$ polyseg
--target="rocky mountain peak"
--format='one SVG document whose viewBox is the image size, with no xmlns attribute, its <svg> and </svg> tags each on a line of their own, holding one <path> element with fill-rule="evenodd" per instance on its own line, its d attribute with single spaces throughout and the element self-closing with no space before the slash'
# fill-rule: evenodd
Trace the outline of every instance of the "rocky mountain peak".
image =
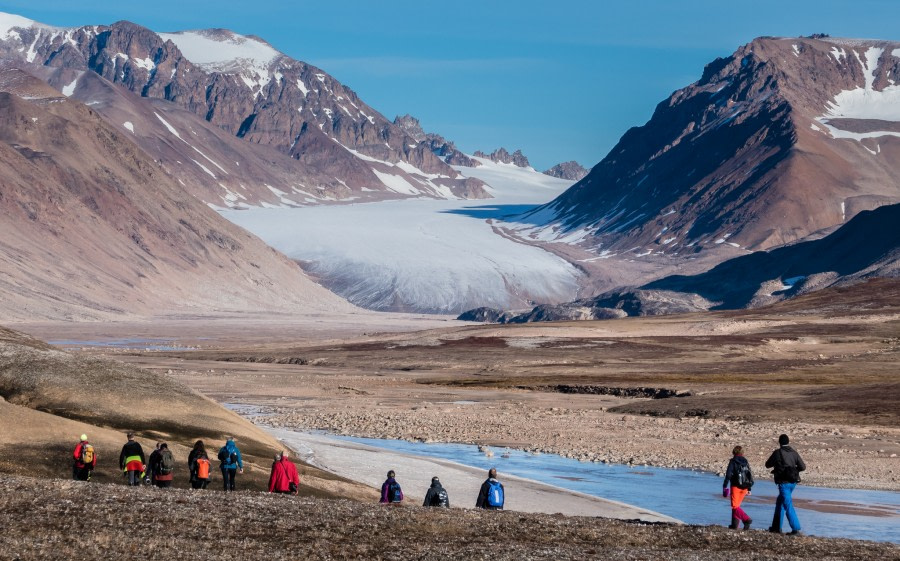
<svg viewBox="0 0 900 561">
<path fill-rule="evenodd" d="M 496 163 L 512 164 L 518 167 L 526 168 L 531 167 L 527 157 L 518 149 L 514 152 L 511 155 L 505 148 L 501 147 L 488 154 L 481 151 L 476 151 L 473 156 L 489 159 Z"/>
<path fill-rule="evenodd" d="M 707 65 L 699 81 L 677 91 L 659 104 L 648 123 L 628 130 L 608 155 L 571 189 L 533 214 L 552 217 L 527 235 L 564 238 L 579 230 L 578 243 L 608 257 L 619 255 L 650 261 L 681 259 L 711 250 L 725 259 L 737 251 L 767 249 L 831 231 L 861 211 L 900 201 L 900 86 L 893 82 L 900 71 L 900 43 L 828 38 L 760 38 Z"/>
<path fill-rule="evenodd" d="M 543 172 L 544 174 L 562 179 L 573 181 L 579 181 L 587 175 L 588 171 L 576 161 L 572 160 L 558 164 Z"/>
<path fill-rule="evenodd" d="M 409 114 L 401 116 L 397 116 L 393 123 L 417 142 L 423 142 L 426 138 L 426 133 L 422 128 L 418 119 Z"/>
</svg>

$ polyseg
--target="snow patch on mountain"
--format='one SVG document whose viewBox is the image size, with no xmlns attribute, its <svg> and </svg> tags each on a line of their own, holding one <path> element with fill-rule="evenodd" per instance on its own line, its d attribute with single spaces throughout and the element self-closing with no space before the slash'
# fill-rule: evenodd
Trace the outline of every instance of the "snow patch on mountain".
<svg viewBox="0 0 900 561">
<path fill-rule="evenodd" d="M 262 76 L 268 76 L 271 64 L 281 53 L 263 41 L 224 30 L 196 30 L 171 33 L 158 33 L 163 40 L 171 40 L 189 61 L 209 71 L 227 72 L 234 71 L 250 71 Z"/>
<path fill-rule="evenodd" d="M 884 52 L 883 48 L 869 47 L 862 56 L 855 50 L 850 51 L 863 69 L 864 86 L 839 92 L 832 101 L 826 104 L 826 112 L 815 120 L 827 128 L 834 138 L 859 140 L 885 136 L 900 136 L 900 133 L 889 131 L 850 132 L 839 128 L 828 122 L 833 119 L 857 119 L 876 120 L 896 122 L 900 121 L 900 85 L 887 86 L 882 90 L 874 90 L 874 84 L 879 60 Z M 900 49 L 896 49 L 891 52 L 895 56 Z"/>
</svg>

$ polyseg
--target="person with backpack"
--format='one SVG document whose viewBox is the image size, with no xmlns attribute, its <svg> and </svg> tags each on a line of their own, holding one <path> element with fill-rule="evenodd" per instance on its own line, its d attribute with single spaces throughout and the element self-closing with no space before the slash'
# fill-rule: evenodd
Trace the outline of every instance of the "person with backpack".
<svg viewBox="0 0 900 561">
<path fill-rule="evenodd" d="M 81 434 L 79 443 L 76 446 L 73 453 L 73 479 L 81 481 L 89 481 L 97 461 L 97 455 L 93 447 L 88 441 L 87 434 Z"/>
<path fill-rule="evenodd" d="M 129 486 L 139 486 L 145 475 L 146 466 L 145 465 L 146 459 L 142 448 L 140 444 L 134 440 L 134 432 L 127 432 L 127 441 L 121 451 L 119 464 L 125 475 Z"/>
<path fill-rule="evenodd" d="M 792 502 L 792 494 L 800 480 L 800 473 L 806 469 L 805 464 L 800 456 L 789 444 L 789 437 L 783 433 L 779 438 L 779 448 L 772 453 L 765 463 L 765 467 L 773 469 L 772 473 L 779 492 L 772 524 L 769 529 L 770 532 L 781 533 L 782 523 L 785 513 L 792 530 L 788 535 L 801 535 L 801 526 Z"/>
<path fill-rule="evenodd" d="M 295 465 L 289 459 L 287 451 L 283 451 L 278 455 L 273 463 L 269 481 L 269 485 L 268 489 L 270 493 L 294 494 L 298 494 L 299 490 L 300 479 Z"/>
<path fill-rule="evenodd" d="M 225 492 L 235 490 L 235 479 L 238 472 L 243 474 L 243 464 L 241 454 L 232 437 L 227 437 L 225 445 L 218 451 L 218 458 L 220 462 L 220 468 L 223 474 L 223 484 Z"/>
<path fill-rule="evenodd" d="M 381 496 L 380 503 L 390 504 L 401 503 L 404 497 L 400 484 L 396 481 L 394 469 L 387 472 L 387 479 L 383 484 L 381 490 Z"/>
<path fill-rule="evenodd" d="M 431 485 L 426 494 L 423 504 L 426 507 L 434 507 L 449 508 L 450 506 L 449 498 L 447 493 L 440 482 L 438 477 L 436 476 L 432 478 Z"/>
<path fill-rule="evenodd" d="M 158 444 L 158 449 L 154 451 L 149 460 L 150 470 L 154 485 L 160 488 L 166 488 L 171 487 L 174 477 L 175 460 L 173 454 L 168 448 L 167 443 L 163 442 Z"/>
<path fill-rule="evenodd" d="M 732 457 L 727 467 L 723 487 L 723 497 L 730 498 L 732 512 L 731 517 L 730 529 L 738 529 L 739 521 L 743 523 L 744 530 L 749 530 L 752 520 L 741 507 L 742 500 L 750 493 L 754 481 L 749 463 L 743 455 L 742 445 L 734 446 Z"/>
<path fill-rule="evenodd" d="M 202 440 L 198 440 L 189 454 L 188 459 L 188 464 L 192 489 L 205 489 L 209 483 L 210 479 L 210 462 L 204 444 Z"/>
<path fill-rule="evenodd" d="M 151 485 L 156 485 L 156 480 L 157 468 L 160 457 L 160 450 L 162 442 L 157 442 L 153 451 L 149 456 L 147 463 L 147 470 L 149 474 L 149 481 Z"/>
<path fill-rule="evenodd" d="M 488 474 L 488 478 L 482 485 L 479 492 L 476 503 L 476 508 L 481 508 L 491 510 L 503 510 L 504 506 L 505 498 L 504 488 L 497 478 L 497 472 L 495 468 L 491 468 Z"/>
</svg>

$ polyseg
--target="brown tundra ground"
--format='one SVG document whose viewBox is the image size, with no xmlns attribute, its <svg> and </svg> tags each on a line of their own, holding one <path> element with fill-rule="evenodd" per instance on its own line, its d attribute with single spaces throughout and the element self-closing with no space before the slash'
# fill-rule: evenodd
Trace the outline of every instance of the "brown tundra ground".
<svg viewBox="0 0 900 561">
<path fill-rule="evenodd" d="M 360 436 L 471 443 L 557 453 L 585 460 L 723 471 L 733 445 L 742 444 L 758 475 L 779 434 L 787 432 L 809 466 L 803 481 L 808 484 L 899 490 L 900 482 L 900 282 L 880 280 L 846 289 L 828 290 L 763 309 L 604 321 L 473 326 L 450 323 L 453 327 L 396 333 L 370 319 L 319 333 L 318 325 L 290 326 L 220 322 L 144 326 L 144 335 L 165 336 L 200 349 L 181 352 L 117 353 L 118 358 L 170 376 L 220 402 L 253 405 L 270 414 L 264 422 L 280 428 L 319 429 Z M 653 393 L 676 396 L 653 399 L 644 396 Z"/>
<path fill-rule="evenodd" d="M 833 560 L 900 560 L 900 546 L 840 539 L 778 536 L 763 531 L 735 532 L 719 527 L 644 524 L 593 518 L 452 509 L 426 509 L 414 506 L 390 507 L 347 500 L 278 496 L 246 491 L 226 495 L 220 492 L 177 489 L 129 488 L 125 486 L 25 478 L 3 475 L 0 480 L 0 560 L 71 560 L 83 552 L 88 559 L 190 559 L 216 561 L 223 559 L 332 559 L 565 560 L 650 560 L 735 561 L 773 559 L 824 561 Z"/>
</svg>

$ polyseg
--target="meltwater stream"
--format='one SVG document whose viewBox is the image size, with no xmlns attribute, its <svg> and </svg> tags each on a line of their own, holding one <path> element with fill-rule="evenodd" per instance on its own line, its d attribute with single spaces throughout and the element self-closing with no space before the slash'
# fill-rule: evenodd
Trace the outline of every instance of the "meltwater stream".
<svg viewBox="0 0 900 561">
<path fill-rule="evenodd" d="M 501 475 L 505 473 L 535 480 L 567 489 L 627 503 L 674 517 L 690 524 L 714 524 L 727 525 L 730 521 L 730 502 L 721 496 L 723 478 L 708 473 L 666 468 L 638 467 L 582 462 L 550 454 L 535 455 L 515 450 L 493 449 L 495 456 L 488 458 L 473 445 L 428 443 L 336 436 L 333 437 L 403 453 L 443 459 L 482 469 L 496 467 Z M 794 494 L 794 501 L 804 534 L 900 543 L 900 493 L 892 492 L 812 487 L 800 484 Z M 766 530 L 771 523 L 777 490 L 763 467 L 753 465 L 757 481 L 742 507 L 754 521 L 752 528 Z M 786 519 L 783 528 L 789 530 Z M 724 469 L 728 458 L 723 458 Z"/>
</svg>

